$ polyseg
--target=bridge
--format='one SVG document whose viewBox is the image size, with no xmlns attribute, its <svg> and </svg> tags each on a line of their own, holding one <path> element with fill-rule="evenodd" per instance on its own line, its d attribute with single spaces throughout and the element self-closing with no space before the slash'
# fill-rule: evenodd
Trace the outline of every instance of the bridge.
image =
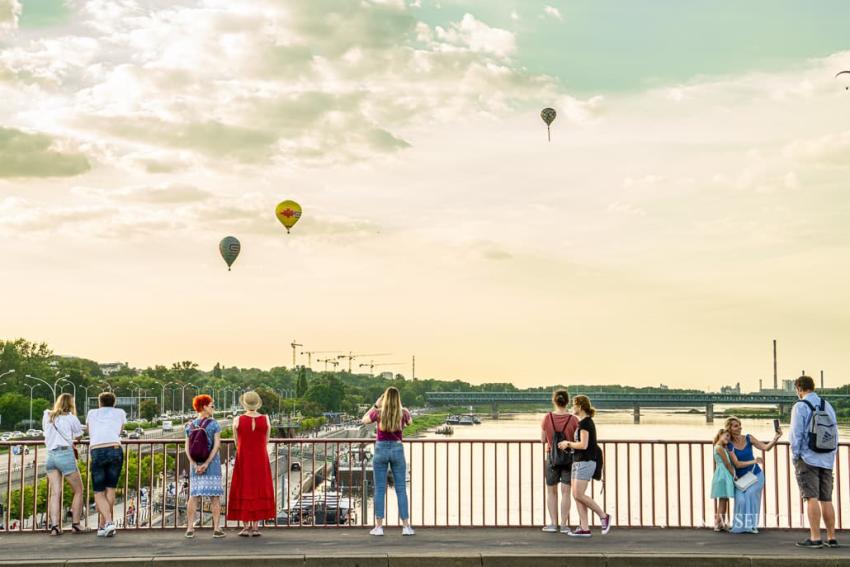
<svg viewBox="0 0 850 567">
<path fill-rule="evenodd" d="M 760 393 L 752 394 L 732 394 L 693 392 L 672 392 L 644 393 L 640 392 L 570 391 L 570 395 L 587 395 L 595 407 L 603 409 L 614 409 L 629 408 L 633 409 L 635 423 L 640 423 L 640 407 L 693 407 L 704 406 L 707 422 L 712 423 L 714 419 L 714 404 L 770 405 L 778 407 L 781 415 L 789 415 L 790 409 L 798 399 L 795 394 Z M 427 405 L 435 406 L 491 405 L 494 414 L 498 414 L 499 404 L 551 404 L 552 393 L 548 391 L 529 392 L 429 392 L 425 394 Z M 848 395 L 828 396 L 828 400 L 850 399 Z"/>
</svg>

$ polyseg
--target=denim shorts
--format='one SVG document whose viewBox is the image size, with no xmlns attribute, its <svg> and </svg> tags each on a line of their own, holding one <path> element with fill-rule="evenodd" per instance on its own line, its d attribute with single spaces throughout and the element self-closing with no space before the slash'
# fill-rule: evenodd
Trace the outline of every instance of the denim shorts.
<svg viewBox="0 0 850 567">
<path fill-rule="evenodd" d="M 107 488 L 115 488 L 117 487 L 123 464 L 123 450 L 119 447 L 103 447 L 91 449 L 91 458 L 90 465 L 91 471 L 92 487 L 94 492 L 102 492 Z"/>
<path fill-rule="evenodd" d="M 56 449 L 48 451 L 48 455 L 46 463 L 46 471 L 49 472 L 53 470 L 59 471 L 63 476 L 67 476 L 78 471 L 76 459 L 74 457 L 73 449 L 68 448 Z"/>
<path fill-rule="evenodd" d="M 572 480 L 587 481 L 591 481 L 596 469 L 596 461 L 579 461 L 573 463 L 572 472 Z"/>
</svg>

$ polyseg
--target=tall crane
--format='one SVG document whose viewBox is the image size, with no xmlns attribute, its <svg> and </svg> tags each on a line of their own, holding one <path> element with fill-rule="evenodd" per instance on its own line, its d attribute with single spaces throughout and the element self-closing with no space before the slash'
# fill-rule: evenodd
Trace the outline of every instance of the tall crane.
<svg viewBox="0 0 850 567">
<path fill-rule="evenodd" d="M 374 368 L 377 367 L 400 365 L 407 364 L 402 362 L 394 362 L 380 363 L 376 364 L 372 359 L 368 364 L 366 363 L 359 364 L 359 368 L 368 367 L 370 371 L 370 374 L 374 374 Z"/>
<path fill-rule="evenodd" d="M 307 355 L 308 364 L 307 366 L 312 369 L 311 364 L 312 359 L 312 355 L 317 354 L 326 354 L 342 352 L 338 349 L 334 350 L 316 351 L 301 351 L 300 355 Z"/>
<path fill-rule="evenodd" d="M 324 371 L 327 371 L 327 368 L 328 364 L 332 364 L 334 366 L 334 370 L 335 372 L 337 367 L 340 363 L 337 358 L 327 358 L 325 359 L 320 359 L 316 361 L 319 362 L 323 362 L 325 366 L 324 367 Z"/>
<path fill-rule="evenodd" d="M 296 347 L 300 347 L 304 345 L 297 343 L 294 338 L 290 345 L 292 349 L 292 366 L 293 370 L 295 369 L 296 365 Z"/>
<path fill-rule="evenodd" d="M 337 358 L 340 359 L 348 359 L 348 371 L 350 375 L 352 368 L 352 361 L 357 358 L 369 357 L 378 356 L 387 356 L 392 353 L 362 353 L 354 354 L 350 351 L 349 354 L 338 355 Z"/>
</svg>

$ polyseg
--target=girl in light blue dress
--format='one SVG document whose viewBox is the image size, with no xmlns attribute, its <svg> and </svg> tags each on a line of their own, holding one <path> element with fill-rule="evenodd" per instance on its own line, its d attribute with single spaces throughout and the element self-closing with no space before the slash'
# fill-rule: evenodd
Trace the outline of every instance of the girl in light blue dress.
<svg viewBox="0 0 850 567">
<path fill-rule="evenodd" d="M 734 497 L 735 489 L 735 470 L 731 462 L 727 448 L 730 440 L 729 432 L 721 428 L 714 437 L 713 456 L 715 464 L 714 474 L 711 487 L 711 498 L 717 500 L 714 531 L 717 532 L 729 529 L 725 520 L 729 504 L 729 499 Z"/>
</svg>

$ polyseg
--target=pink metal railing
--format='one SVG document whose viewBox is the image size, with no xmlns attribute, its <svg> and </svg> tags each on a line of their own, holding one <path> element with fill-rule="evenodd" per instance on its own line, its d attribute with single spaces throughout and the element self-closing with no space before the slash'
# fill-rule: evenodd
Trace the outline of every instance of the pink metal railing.
<svg viewBox="0 0 850 567">
<path fill-rule="evenodd" d="M 547 523 L 544 451 L 540 441 L 412 439 L 404 442 L 407 462 L 408 493 L 412 524 L 424 527 L 508 527 L 539 526 Z M 620 527 L 636 526 L 701 527 L 713 524 L 714 504 L 709 495 L 714 462 L 709 441 L 622 441 L 602 442 L 605 455 L 605 482 L 592 482 L 589 491 Z M 279 513 L 265 525 L 288 528 L 365 526 L 373 524 L 372 477 L 369 455 L 375 442 L 371 439 L 273 439 L 270 443 L 271 468 Z M 185 507 L 188 484 L 182 439 L 125 440 L 125 470 L 117 498 L 115 517 L 120 526 L 130 529 L 185 528 Z M 0 523 L 4 532 L 44 529 L 48 493 L 44 470 L 46 451 L 40 441 L 13 441 L 0 443 Z M 808 525 L 794 478 L 788 443 L 780 443 L 765 459 L 765 480 L 760 527 L 799 528 Z M 834 498 L 838 529 L 844 529 L 843 509 L 850 511 L 850 495 L 842 490 L 843 472 L 850 464 L 850 444 L 841 443 L 836 461 Z M 231 440 L 222 440 L 221 453 L 225 492 L 221 508 L 225 511 L 235 449 Z M 90 484 L 84 484 L 82 525 L 97 527 Z M 400 524 L 394 490 L 387 487 L 387 524 Z M 85 481 L 88 477 L 89 447 L 80 443 L 80 467 Z M 200 526 L 210 526 L 209 501 L 202 499 Z M 69 511 L 63 484 L 63 519 Z M 15 455 L 10 449 L 14 446 L 30 449 Z M 573 504 L 570 525 L 578 523 Z"/>
</svg>

